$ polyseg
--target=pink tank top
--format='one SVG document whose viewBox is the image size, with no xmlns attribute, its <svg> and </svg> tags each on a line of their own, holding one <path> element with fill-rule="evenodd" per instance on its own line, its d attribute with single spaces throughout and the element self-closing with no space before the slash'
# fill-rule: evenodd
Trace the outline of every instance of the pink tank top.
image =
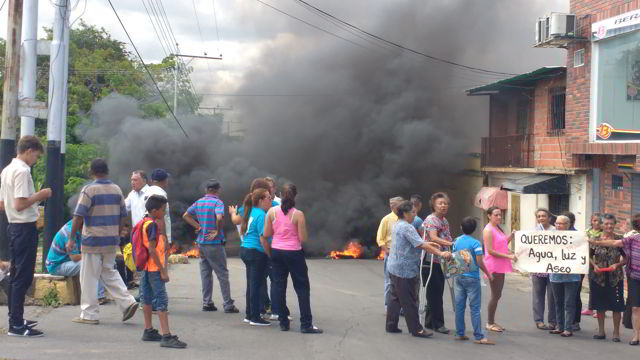
<svg viewBox="0 0 640 360">
<path fill-rule="evenodd" d="M 298 233 L 297 226 L 292 222 L 293 216 L 297 210 L 294 208 L 290 209 L 286 216 L 279 205 L 273 209 L 275 209 L 275 218 L 273 221 L 273 235 L 271 244 L 272 248 L 282 250 L 297 251 L 302 249 Z"/>
<path fill-rule="evenodd" d="M 509 259 L 499 257 L 495 257 L 489 254 L 488 249 L 488 245 L 485 241 L 485 249 L 484 262 L 488 270 L 492 273 L 508 273 L 512 272 L 511 260 Z M 501 231 L 490 224 L 490 223 L 486 225 L 485 229 L 491 229 L 492 235 L 492 247 L 494 251 L 505 254 L 508 254 L 508 237 Z"/>
</svg>

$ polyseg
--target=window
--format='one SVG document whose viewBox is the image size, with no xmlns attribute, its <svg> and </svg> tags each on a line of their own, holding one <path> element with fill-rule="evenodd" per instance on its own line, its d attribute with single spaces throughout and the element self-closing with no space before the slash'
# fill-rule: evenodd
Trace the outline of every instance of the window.
<svg viewBox="0 0 640 360">
<path fill-rule="evenodd" d="M 550 91 L 549 114 L 550 124 L 550 129 L 556 131 L 565 129 L 565 102 L 566 92 L 564 87 L 560 87 L 558 88 L 552 88 Z"/>
<path fill-rule="evenodd" d="M 625 34 L 617 35 L 606 39 L 594 42 L 594 51 L 592 71 L 592 77 L 594 84 L 591 103 L 594 108 L 592 113 L 595 114 L 592 124 L 595 128 L 596 140 L 604 140 L 611 141 L 620 140 L 627 141 L 640 140 L 640 30 Z"/>
<path fill-rule="evenodd" d="M 569 194 L 561 194 L 555 195 L 549 194 L 549 211 L 554 215 L 560 215 L 564 212 L 569 211 Z"/>
<path fill-rule="evenodd" d="M 518 102 L 517 109 L 517 134 L 526 134 L 528 129 L 529 120 L 531 103 L 527 100 L 523 100 Z"/>
<path fill-rule="evenodd" d="M 584 65 L 585 56 L 585 52 L 584 49 L 585 48 L 574 51 L 574 67 L 579 67 Z"/>
<path fill-rule="evenodd" d="M 612 175 L 612 190 L 623 190 L 623 177 L 619 175 Z"/>
</svg>

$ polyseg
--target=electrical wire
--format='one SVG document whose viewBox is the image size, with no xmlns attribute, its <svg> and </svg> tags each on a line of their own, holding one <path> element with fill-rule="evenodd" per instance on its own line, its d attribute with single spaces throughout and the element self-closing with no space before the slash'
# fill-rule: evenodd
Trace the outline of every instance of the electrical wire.
<svg viewBox="0 0 640 360">
<path fill-rule="evenodd" d="M 168 102 L 162 93 L 159 87 L 148 68 L 133 41 L 120 17 L 115 8 L 111 0 L 107 0 L 109 3 L 115 15 L 132 46 L 139 58 L 150 79 L 153 83 L 159 94 L 160 95 L 172 116 L 184 134 L 186 138 L 190 138 L 173 111 L 170 106 Z"/>
<path fill-rule="evenodd" d="M 261 0 L 255 0 L 258 2 L 278 12 L 294 19 L 316 29 L 347 42 L 364 49 L 371 50 L 371 49 L 363 45 L 332 32 L 322 28 L 302 19 L 277 8 Z"/>
<path fill-rule="evenodd" d="M 219 44 L 220 42 L 220 37 L 218 29 L 217 12 L 216 14 L 215 0 L 212 0 L 212 4 L 213 10 L 214 19 L 216 34 L 217 40 Z"/>
<path fill-rule="evenodd" d="M 316 12 L 327 16 L 359 32 L 367 35 L 382 42 L 403 50 L 426 58 L 438 62 L 454 66 L 455 67 L 468 70 L 475 72 L 499 75 L 513 76 L 518 74 L 495 71 L 466 65 L 449 60 L 430 55 L 393 41 L 388 40 L 354 25 L 331 14 L 303 0 L 294 0 Z"/>
<path fill-rule="evenodd" d="M 162 40 L 156 28 L 156 26 L 147 7 L 146 3 L 145 5 L 145 0 L 142 0 L 142 3 L 148 16 L 159 42 L 165 55 L 165 57 L 167 57 L 169 53 L 168 53 Z"/>
<path fill-rule="evenodd" d="M 4 0 L 1 6 L 0 5 L 0 10 L 1 12 L 4 7 L 7 1 L 8 0 Z"/>
</svg>

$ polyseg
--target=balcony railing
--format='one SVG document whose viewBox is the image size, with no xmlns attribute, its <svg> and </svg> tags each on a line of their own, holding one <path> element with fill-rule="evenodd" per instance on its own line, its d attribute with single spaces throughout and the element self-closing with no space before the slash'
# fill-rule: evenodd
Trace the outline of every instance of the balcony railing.
<svg viewBox="0 0 640 360">
<path fill-rule="evenodd" d="M 510 136 L 488 137 L 482 138 L 482 152 L 481 165 L 484 167 L 516 167 L 525 168 L 533 165 L 532 156 L 532 152 L 531 135 L 514 135 Z"/>
</svg>

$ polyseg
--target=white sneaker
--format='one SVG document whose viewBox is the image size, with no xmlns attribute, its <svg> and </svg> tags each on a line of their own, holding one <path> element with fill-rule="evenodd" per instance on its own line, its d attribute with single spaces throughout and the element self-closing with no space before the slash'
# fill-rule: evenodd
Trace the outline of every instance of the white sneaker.
<svg viewBox="0 0 640 360">
<path fill-rule="evenodd" d="M 244 318 L 243 321 L 245 323 L 250 323 L 250 320 L 246 318 Z"/>
</svg>

